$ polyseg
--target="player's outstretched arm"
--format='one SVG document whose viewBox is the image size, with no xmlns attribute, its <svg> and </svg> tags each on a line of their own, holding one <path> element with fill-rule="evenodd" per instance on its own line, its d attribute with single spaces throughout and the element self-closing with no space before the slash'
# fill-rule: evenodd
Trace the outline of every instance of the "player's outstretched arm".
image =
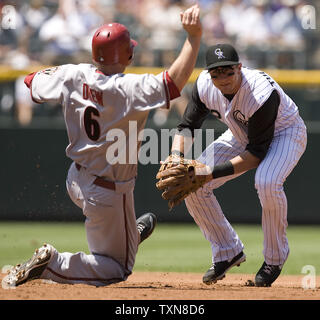
<svg viewBox="0 0 320 320">
<path fill-rule="evenodd" d="M 179 90 L 180 91 L 182 90 L 189 78 L 195 66 L 196 60 L 198 55 L 202 33 L 202 26 L 200 20 L 200 9 L 197 3 L 180 14 L 181 23 L 184 29 L 188 35 L 183 47 L 178 57 L 171 66 L 168 71 L 169 75 Z"/>
</svg>

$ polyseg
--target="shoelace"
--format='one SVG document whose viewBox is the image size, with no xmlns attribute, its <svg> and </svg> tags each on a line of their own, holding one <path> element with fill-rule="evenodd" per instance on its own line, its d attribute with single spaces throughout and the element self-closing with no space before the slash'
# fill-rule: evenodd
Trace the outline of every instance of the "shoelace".
<svg viewBox="0 0 320 320">
<path fill-rule="evenodd" d="M 138 230 L 140 234 L 142 233 L 146 226 L 142 224 L 138 224 L 137 227 Z"/>
</svg>

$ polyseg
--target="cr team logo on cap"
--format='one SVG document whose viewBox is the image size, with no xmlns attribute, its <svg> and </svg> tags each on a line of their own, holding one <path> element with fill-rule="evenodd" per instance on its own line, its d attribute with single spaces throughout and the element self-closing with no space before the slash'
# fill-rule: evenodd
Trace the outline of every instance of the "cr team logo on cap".
<svg viewBox="0 0 320 320">
<path fill-rule="evenodd" d="M 218 59 L 222 59 L 226 57 L 223 55 L 223 51 L 219 48 L 217 48 L 216 50 L 215 48 L 215 53 L 218 57 Z"/>
</svg>

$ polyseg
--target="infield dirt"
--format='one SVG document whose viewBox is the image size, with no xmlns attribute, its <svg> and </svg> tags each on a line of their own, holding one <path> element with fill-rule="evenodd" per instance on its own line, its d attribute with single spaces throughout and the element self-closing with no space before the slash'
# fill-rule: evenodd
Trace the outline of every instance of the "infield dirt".
<svg viewBox="0 0 320 320">
<path fill-rule="evenodd" d="M 313 289 L 302 289 L 302 276 L 284 275 L 279 277 L 271 287 L 267 288 L 252 287 L 247 285 L 248 280 L 254 281 L 254 275 L 242 274 L 227 274 L 225 278 L 214 285 L 208 286 L 202 283 L 202 274 L 186 273 L 144 272 L 134 272 L 127 281 L 104 287 L 96 287 L 80 284 L 74 285 L 70 285 L 46 282 L 43 280 L 34 280 L 26 283 L 14 289 L 8 289 L 0 288 L 0 300 L 266 300 L 320 300 L 320 277 L 316 277 L 316 287 Z M 0 275 L 1 281 L 5 274 Z"/>
</svg>

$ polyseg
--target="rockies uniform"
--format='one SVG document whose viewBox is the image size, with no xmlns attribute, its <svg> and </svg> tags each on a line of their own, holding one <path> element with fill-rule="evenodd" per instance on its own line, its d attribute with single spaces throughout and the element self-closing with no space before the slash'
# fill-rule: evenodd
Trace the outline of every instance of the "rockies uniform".
<svg viewBox="0 0 320 320">
<path fill-rule="evenodd" d="M 275 80 L 262 71 L 241 67 L 241 73 L 242 79 L 240 87 L 234 95 L 224 95 L 212 82 L 210 74 L 206 69 L 200 74 L 193 88 L 192 98 L 187 107 L 182 122 L 178 125 L 178 130 L 200 128 L 206 116 L 211 113 L 228 126 L 227 130 L 204 151 L 198 160 L 213 168 L 228 161 L 247 150 L 261 160 L 255 175 L 255 185 L 260 201 L 262 209 L 262 226 L 264 235 L 263 252 L 265 263 L 272 266 L 279 266 L 280 271 L 290 252 L 286 235 L 287 221 L 287 201 L 283 186 L 286 179 L 298 162 L 306 147 L 307 138 L 305 125 L 299 114 L 297 106 L 285 93 Z M 214 194 L 214 190 L 228 181 L 237 177 L 239 173 L 222 176 L 212 180 L 187 198 L 185 202 L 189 212 L 199 226 L 205 237 L 211 244 L 213 266 L 219 262 L 230 261 L 242 253 L 244 246 L 235 231 L 227 220 Z M 219 55 L 226 54 L 217 46 L 212 48 L 216 61 L 219 61 Z"/>
<path fill-rule="evenodd" d="M 87 64 L 65 65 L 38 72 L 29 76 L 26 81 L 34 101 L 40 103 L 48 101 L 62 104 L 69 141 L 65 154 L 75 162 L 70 167 L 67 179 L 67 189 L 72 200 L 82 209 L 86 219 L 85 223 L 90 256 L 81 252 L 74 254 L 56 252 L 41 277 L 64 283 L 89 283 L 95 285 L 104 285 L 126 279 L 132 270 L 134 263 L 139 241 L 134 208 L 133 191 L 137 174 L 137 161 L 129 161 L 129 132 L 130 120 L 135 122 L 138 134 L 144 127 L 149 111 L 155 108 L 168 107 L 170 103 L 169 94 L 171 89 L 167 72 L 163 72 L 157 76 L 149 75 L 118 74 L 107 76 L 98 71 L 94 65 Z M 112 128 L 124 133 L 125 139 L 118 146 L 118 152 L 126 152 L 125 162 L 113 161 L 117 154 L 116 149 L 108 153 L 108 149 L 115 143 L 115 138 L 107 137 Z"/>
</svg>

